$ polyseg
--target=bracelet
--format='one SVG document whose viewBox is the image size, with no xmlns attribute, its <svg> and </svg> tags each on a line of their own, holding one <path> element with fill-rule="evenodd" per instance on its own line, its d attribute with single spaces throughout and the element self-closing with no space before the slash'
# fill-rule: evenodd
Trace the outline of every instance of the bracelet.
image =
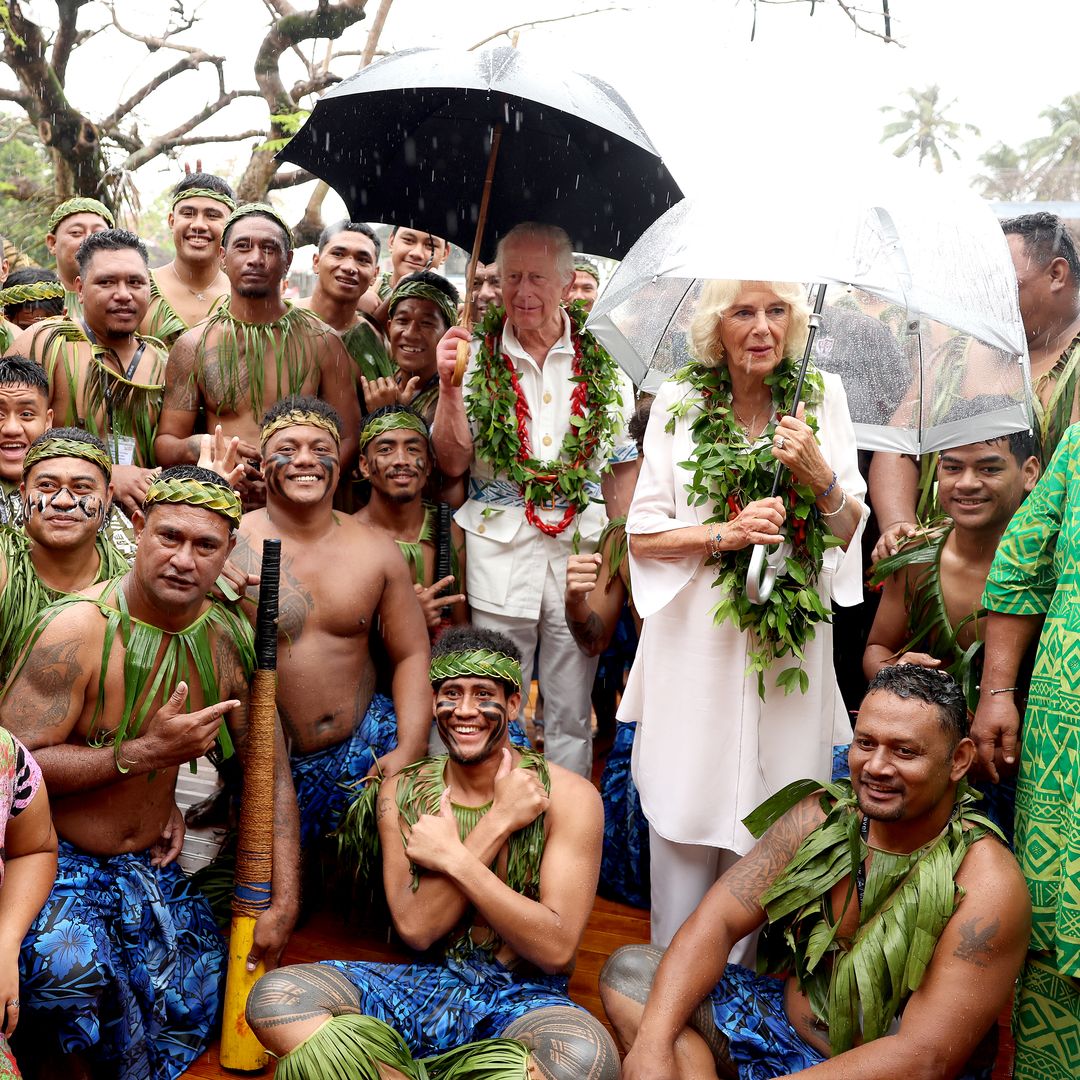
<svg viewBox="0 0 1080 1080">
<path fill-rule="evenodd" d="M 821 517 L 826 519 L 834 517 L 841 513 L 846 506 L 847 498 L 846 490 L 841 489 L 842 493 L 842 499 L 840 504 L 837 509 L 831 512 L 826 512 L 819 509 L 819 513 Z"/>
<path fill-rule="evenodd" d="M 837 484 L 838 480 L 835 470 L 832 475 L 832 480 L 828 487 L 820 494 L 814 497 L 816 499 L 822 499 L 827 497 L 833 491 Z"/>
<path fill-rule="evenodd" d="M 719 546 L 723 541 L 723 536 L 719 524 L 713 525 L 713 531 L 710 535 L 707 531 L 706 544 L 710 558 L 718 558 L 722 555 L 722 550 Z"/>
<path fill-rule="evenodd" d="M 991 689 L 989 689 L 988 693 L 993 696 L 998 694 L 1015 692 L 1022 688 L 1018 686 L 1011 687 Z"/>
</svg>

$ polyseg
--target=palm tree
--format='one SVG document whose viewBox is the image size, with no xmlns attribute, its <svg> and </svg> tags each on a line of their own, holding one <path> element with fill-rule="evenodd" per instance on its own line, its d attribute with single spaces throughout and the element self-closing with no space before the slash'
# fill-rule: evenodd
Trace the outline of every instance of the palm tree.
<svg viewBox="0 0 1080 1080">
<path fill-rule="evenodd" d="M 893 152 L 897 158 L 917 152 L 920 166 L 929 156 L 938 172 L 942 171 L 942 150 L 946 151 L 959 161 L 960 155 L 953 143 L 966 133 L 979 135 L 979 129 L 972 124 L 956 122 L 945 115 L 955 102 L 940 103 L 940 86 L 932 85 L 921 91 L 909 88 L 906 92 L 914 107 L 905 109 L 898 106 L 883 106 L 881 112 L 899 114 L 899 119 L 885 125 L 881 142 L 900 137 L 902 141 Z"/>
<path fill-rule="evenodd" d="M 1032 189 L 1029 166 L 1022 153 L 1002 143 L 998 143 L 979 158 L 981 164 L 987 168 L 986 172 L 974 178 L 973 182 L 984 198 L 1004 202 L 1023 201 Z"/>
<path fill-rule="evenodd" d="M 1035 197 L 1041 200 L 1075 200 L 1080 197 L 1080 93 L 1065 98 L 1060 105 L 1048 107 L 1039 115 L 1050 122 L 1051 132 L 1028 142 L 1025 146 Z"/>
</svg>

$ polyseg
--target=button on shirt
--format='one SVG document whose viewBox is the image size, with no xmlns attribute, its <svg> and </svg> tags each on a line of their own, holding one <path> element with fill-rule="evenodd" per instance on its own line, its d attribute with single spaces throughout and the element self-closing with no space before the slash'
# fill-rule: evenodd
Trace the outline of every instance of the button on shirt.
<svg viewBox="0 0 1080 1080">
<path fill-rule="evenodd" d="M 537 618 L 548 565 L 560 582 L 565 580 L 566 565 L 577 525 L 583 553 L 593 551 L 606 520 L 598 484 L 590 493 L 595 502 L 558 537 L 549 537 L 524 519 L 524 501 L 519 486 L 493 470 L 490 464 L 477 458 L 472 467 L 469 498 L 455 516 L 467 537 L 467 588 L 470 604 L 477 609 L 523 618 Z M 504 324 L 501 346 L 514 365 L 530 414 L 527 424 L 533 454 L 540 460 L 556 460 L 569 427 L 573 348 L 569 315 L 563 312 L 563 336 L 550 349 L 541 368 L 520 344 L 509 321 Z M 599 449 L 598 458 L 615 463 L 637 459 L 637 448 L 625 429 L 634 409 L 633 385 L 621 369 L 618 373 L 622 401 L 616 423 L 615 445 Z M 537 508 L 538 517 L 547 522 L 560 522 L 566 503 L 557 503 L 555 509 Z M 469 394 L 469 375 L 465 379 L 465 395 Z"/>
</svg>

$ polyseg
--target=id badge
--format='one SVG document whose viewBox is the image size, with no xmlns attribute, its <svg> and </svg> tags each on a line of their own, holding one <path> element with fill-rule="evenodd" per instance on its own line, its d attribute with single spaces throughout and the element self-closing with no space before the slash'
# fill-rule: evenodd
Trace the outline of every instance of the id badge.
<svg viewBox="0 0 1080 1080">
<path fill-rule="evenodd" d="M 123 435 L 114 435 L 114 458 L 117 465 L 129 466 L 134 464 L 136 445 L 135 437 Z"/>
</svg>

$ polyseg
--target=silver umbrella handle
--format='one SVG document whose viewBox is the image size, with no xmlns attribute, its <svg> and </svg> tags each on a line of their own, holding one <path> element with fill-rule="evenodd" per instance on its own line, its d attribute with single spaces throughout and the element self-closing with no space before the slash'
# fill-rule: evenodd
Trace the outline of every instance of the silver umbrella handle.
<svg viewBox="0 0 1080 1080">
<path fill-rule="evenodd" d="M 769 600 L 778 575 L 792 551 L 791 545 L 785 540 L 778 545 L 755 545 L 748 570 L 745 586 L 745 594 L 752 604 L 762 604 Z"/>
</svg>

